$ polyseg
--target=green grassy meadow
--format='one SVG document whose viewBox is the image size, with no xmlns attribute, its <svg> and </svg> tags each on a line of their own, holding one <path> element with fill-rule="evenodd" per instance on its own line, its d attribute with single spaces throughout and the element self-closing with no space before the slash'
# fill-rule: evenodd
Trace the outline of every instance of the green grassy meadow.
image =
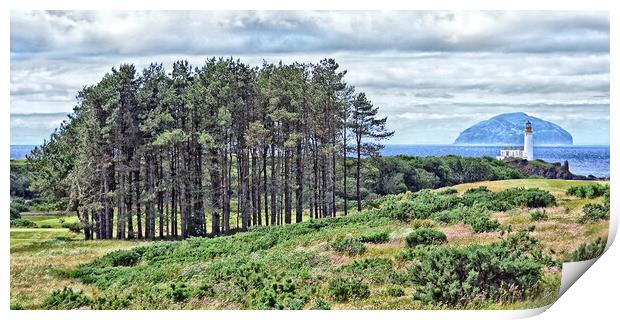
<svg viewBox="0 0 620 320">
<path fill-rule="evenodd" d="M 304 226 L 260 227 L 250 232 L 212 239 L 190 239 L 183 241 L 156 241 L 155 245 L 148 242 L 111 240 L 83 241 L 82 236 L 61 227 L 61 218 L 68 223 L 78 218 L 52 215 L 23 216 L 39 225 L 47 224 L 52 228 L 11 228 L 10 273 L 11 305 L 16 308 L 41 309 L 44 301 L 54 291 L 68 286 L 96 302 L 96 307 L 109 309 L 250 309 L 265 306 L 269 308 L 318 308 L 326 303 L 332 309 L 444 309 L 453 307 L 445 305 L 426 304 L 412 298 L 414 288 L 391 279 L 403 273 L 412 262 L 402 258 L 406 236 L 420 226 L 436 228 L 447 236 L 445 247 L 462 247 L 474 244 L 496 243 L 502 236 L 499 231 L 476 233 L 465 223 L 443 224 L 431 219 L 417 219 L 402 221 L 380 218 L 371 220 L 364 211 L 324 222 L 304 222 Z M 548 218 L 533 222 L 530 208 L 521 208 L 492 212 L 490 216 L 503 226 L 512 225 L 514 230 L 534 225 L 532 236 L 539 240 L 545 255 L 564 262 L 579 245 L 608 235 L 608 220 L 584 224 L 577 223 L 582 207 L 588 203 L 600 203 L 602 198 L 580 199 L 564 194 L 569 187 L 594 182 L 533 179 L 522 179 L 465 184 L 452 187 L 460 193 L 482 185 L 495 192 L 514 187 L 539 188 L 550 192 L 557 200 L 557 205 L 545 209 Z M 517 309 L 545 306 L 555 301 L 560 285 L 561 271 L 559 267 L 544 267 L 540 289 L 522 298 L 496 302 L 482 301 L 460 308 Z M 335 277 L 352 273 L 363 278 L 368 287 L 368 294 L 357 298 L 342 300 L 334 299 L 331 287 Z M 388 233 L 387 240 L 379 243 L 365 243 L 362 253 L 353 255 L 345 254 L 334 249 L 333 243 L 339 240 L 366 236 L 377 233 Z M 117 252 L 110 256 L 105 254 L 145 246 L 138 261 L 132 260 L 132 251 Z"/>
</svg>

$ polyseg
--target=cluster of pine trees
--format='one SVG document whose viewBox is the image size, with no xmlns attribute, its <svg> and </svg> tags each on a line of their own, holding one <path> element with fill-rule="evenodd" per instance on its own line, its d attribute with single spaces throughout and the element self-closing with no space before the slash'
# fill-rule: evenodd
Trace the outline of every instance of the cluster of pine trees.
<svg viewBox="0 0 620 320">
<path fill-rule="evenodd" d="M 31 188 L 50 198 L 66 200 L 68 209 L 78 212 L 86 239 L 125 239 L 186 238 L 192 236 L 215 236 L 237 230 L 246 231 L 250 226 L 285 224 L 302 221 L 304 213 L 314 218 L 335 216 L 337 211 L 347 214 L 349 198 L 357 200 L 357 208 L 361 211 L 360 180 L 360 157 L 374 154 L 381 146 L 378 141 L 393 135 L 385 127 L 386 118 L 377 118 L 377 110 L 363 93 L 358 93 L 344 81 L 345 73 L 333 59 L 325 59 L 316 64 L 264 64 L 260 67 L 253 67 L 234 59 L 212 58 L 199 68 L 182 61 L 175 62 L 170 73 L 160 64 L 152 64 L 139 73 L 133 65 L 123 65 L 107 74 L 96 84 L 84 88 L 77 96 L 78 103 L 69 117 L 44 145 L 35 149 L 27 161 L 33 176 Z M 356 180 L 356 189 L 348 193 L 348 176 Z M 337 194 L 343 194 L 344 203 L 337 201 Z"/>
</svg>

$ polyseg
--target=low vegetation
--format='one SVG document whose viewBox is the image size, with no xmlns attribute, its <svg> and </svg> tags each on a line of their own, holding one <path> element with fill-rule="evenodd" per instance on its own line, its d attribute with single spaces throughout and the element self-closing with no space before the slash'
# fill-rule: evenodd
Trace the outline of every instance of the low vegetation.
<svg viewBox="0 0 620 320">
<path fill-rule="evenodd" d="M 373 201 L 371 209 L 337 218 L 315 219 L 297 224 L 251 228 L 249 232 L 214 238 L 192 238 L 182 241 L 162 241 L 143 246 L 127 241 L 76 241 L 77 234 L 61 227 L 62 223 L 41 218 L 39 223 L 54 226 L 44 232 L 64 232 L 62 238 L 52 237 L 33 245 L 13 241 L 15 234 L 44 229 L 11 228 L 11 278 L 12 308 L 169 309 L 323 309 L 368 308 L 422 309 L 433 308 L 514 308 L 543 306 L 552 302 L 558 294 L 560 276 L 558 260 L 577 260 L 597 252 L 595 245 L 579 248 L 580 243 L 590 244 L 606 234 L 607 221 L 601 220 L 579 225 L 579 212 L 587 203 L 596 203 L 596 199 L 565 197 L 566 189 L 577 182 L 526 180 L 488 182 L 483 189 L 478 185 L 456 186 L 449 192 L 425 190 L 384 197 Z M 83 251 L 95 244 L 102 249 L 97 254 L 75 260 L 60 258 L 47 285 L 34 291 L 21 280 L 21 276 L 37 277 L 32 262 L 34 249 L 47 254 L 60 254 L 50 248 L 65 248 L 62 254 L 73 249 Z M 495 222 L 497 226 L 487 230 L 474 227 L 476 219 Z M 533 220 L 530 215 L 537 210 L 546 213 L 547 219 Z M 52 264 L 42 261 L 41 270 Z"/>
<path fill-rule="evenodd" d="M 588 243 L 582 243 L 576 250 L 571 253 L 570 257 L 570 261 L 583 261 L 593 259 L 599 257 L 603 252 L 605 248 L 607 242 L 607 238 L 603 238 L 599 237 L 595 241 Z"/>
</svg>

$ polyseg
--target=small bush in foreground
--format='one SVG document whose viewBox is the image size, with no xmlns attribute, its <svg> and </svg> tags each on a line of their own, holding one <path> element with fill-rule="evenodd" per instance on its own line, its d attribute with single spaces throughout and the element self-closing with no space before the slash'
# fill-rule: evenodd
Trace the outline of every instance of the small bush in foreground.
<svg viewBox="0 0 620 320">
<path fill-rule="evenodd" d="M 408 253 L 405 258 L 414 261 L 408 271 L 409 279 L 413 284 L 415 291 L 414 298 L 428 304 L 441 304 L 451 306 L 462 306 L 479 301 L 510 301 L 523 298 L 538 289 L 541 280 L 543 263 L 540 261 L 542 256 L 536 240 L 528 235 L 526 231 L 521 231 L 501 242 L 488 245 L 470 245 L 466 247 L 439 247 L 415 249 Z"/>
<path fill-rule="evenodd" d="M 183 302 L 189 299 L 190 297 L 190 291 L 186 284 L 184 283 L 175 284 L 177 283 L 171 283 L 170 286 L 169 297 L 175 302 Z"/>
<path fill-rule="evenodd" d="M 590 199 L 602 196 L 609 191 L 609 185 L 605 185 L 596 183 L 593 184 L 581 185 L 571 187 L 567 190 L 566 194 L 571 196 L 575 196 L 581 198 L 590 198 Z"/>
<path fill-rule="evenodd" d="M 359 236 L 359 240 L 364 243 L 375 243 L 373 244 L 383 243 L 387 242 L 389 239 L 389 232 L 387 231 L 378 231 L 380 232 L 375 232 L 370 234 Z"/>
<path fill-rule="evenodd" d="M 604 205 L 598 204 L 587 204 L 583 207 L 581 216 L 578 220 L 578 222 L 584 224 L 588 222 L 595 222 L 599 220 L 605 220 L 609 219 L 609 208 Z"/>
<path fill-rule="evenodd" d="M 43 303 L 43 307 L 46 309 L 54 309 L 65 310 L 76 309 L 85 306 L 89 306 L 92 304 L 92 300 L 87 297 L 82 291 L 75 291 L 71 288 L 65 287 L 61 290 L 53 291 L 51 295 L 46 298 Z"/>
<path fill-rule="evenodd" d="M 318 298 L 310 309 L 313 310 L 331 310 L 331 305 L 330 307 L 329 303 L 322 299 Z"/>
<path fill-rule="evenodd" d="M 349 238 L 338 240 L 331 245 L 332 249 L 338 252 L 351 256 L 359 255 L 365 252 L 367 248 L 363 244 L 359 239 Z"/>
<path fill-rule="evenodd" d="M 65 222 L 61 224 L 62 229 L 63 228 L 66 228 L 75 233 L 80 233 L 83 227 L 81 223 L 79 222 L 69 223 Z"/>
<path fill-rule="evenodd" d="M 11 227 L 22 228 L 37 228 L 37 224 L 34 222 L 26 219 L 22 219 L 20 218 L 18 219 L 14 219 L 10 221 L 10 225 Z"/>
<path fill-rule="evenodd" d="M 582 243 L 576 250 L 571 253 L 570 260 L 573 261 L 583 261 L 593 259 L 599 257 L 603 252 L 607 242 L 607 238 L 599 238 L 591 243 Z"/>
<path fill-rule="evenodd" d="M 394 297 L 400 297 L 405 295 L 405 291 L 404 291 L 403 287 L 399 286 L 391 285 L 393 286 L 389 286 L 385 289 L 385 293 L 389 296 Z"/>
<path fill-rule="evenodd" d="M 408 234 L 406 238 L 406 243 L 407 247 L 413 248 L 419 245 L 437 245 L 442 244 L 447 242 L 447 238 L 445 234 L 435 229 L 427 228 L 419 228 Z"/>
<path fill-rule="evenodd" d="M 335 301 L 340 302 L 346 302 L 350 300 L 357 299 L 362 299 L 366 298 L 370 296 L 370 291 L 368 285 L 359 279 L 355 278 L 348 278 L 338 277 L 328 282 L 328 290 L 329 294 Z"/>
<path fill-rule="evenodd" d="M 546 220 L 548 219 L 548 215 L 545 210 L 537 210 L 532 212 L 531 211 L 530 216 L 532 221 L 537 221 Z"/>
</svg>

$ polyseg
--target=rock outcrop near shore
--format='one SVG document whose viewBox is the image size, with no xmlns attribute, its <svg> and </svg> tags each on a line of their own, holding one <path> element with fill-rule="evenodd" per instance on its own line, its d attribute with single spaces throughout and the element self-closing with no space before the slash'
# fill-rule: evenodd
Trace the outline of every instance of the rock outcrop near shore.
<svg viewBox="0 0 620 320">
<path fill-rule="evenodd" d="M 529 176 L 537 176 L 549 179 L 579 180 L 600 180 L 596 177 L 591 175 L 588 176 L 576 175 L 570 172 L 568 160 L 563 163 L 550 163 L 540 160 L 529 161 L 525 159 L 518 159 L 514 158 L 505 160 L 508 164 L 523 173 Z"/>
</svg>

